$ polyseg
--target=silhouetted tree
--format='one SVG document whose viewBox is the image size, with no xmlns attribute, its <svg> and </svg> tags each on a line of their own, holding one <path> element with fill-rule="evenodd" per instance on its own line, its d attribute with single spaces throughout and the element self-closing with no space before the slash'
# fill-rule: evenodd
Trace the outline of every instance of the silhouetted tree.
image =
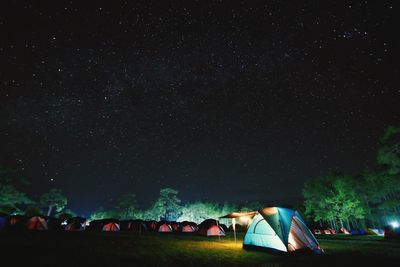
<svg viewBox="0 0 400 267">
<path fill-rule="evenodd" d="M 40 203 L 42 206 L 47 208 L 47 216 L 50 216 L 54 209 L 57 213 L 62 211 L 66 206 L 68 201 L 67 202 L 67 197 L 63 195 L 62 190 L 58 189 L 51 189 L 50 191 L 43 194 L 40 198 Z"/>
</svg>

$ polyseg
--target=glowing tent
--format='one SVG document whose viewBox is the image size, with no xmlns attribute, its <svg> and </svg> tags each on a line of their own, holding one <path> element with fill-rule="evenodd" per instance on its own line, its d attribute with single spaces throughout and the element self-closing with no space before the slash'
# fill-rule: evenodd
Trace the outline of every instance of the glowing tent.
<svg viewBox="0 0 400 267">
<path fill-rule="evenodd" d="M 8 217 L 6 214 L 0 213 L 0 230 L 4 229 L 7 223 Z"/>
<path fill-rule="evenodd" d="M 197 231 L 197 224 L 193 222 L 186 221 L 182 221 L 184 222 L 181 222 L 181 231 L 184 233 L 192 233 Z"/>
<path fill-rule="evenodd" d="M 48 227 L 46 222 L 45 219 L 39 216 L 33 216 L 35 217 L 31 217 L 26 223 L 26 228 L 29 230 L 48 230 Z"/>
<path fill-rule="evenodd" d="M 159 223 L 158 232 L 167 233 L 173 232 L 173 229 L 171 225 L 169 224 L 171 223 L 165 222 L 161 222 Z"/>
<path fill-rule="evenodd" d="M 120 231 L 120 227 L 119 223 L 114 222 L 110 222 L 106 224 L 105 224 L 102 229 L 102 231 L 106 231 L 111 232 Z"/>
<path fill-rule="evenodd" d="M 296 211 L 291 209 L 276 207 L 267 207 L 256 212 L 246 213 L 245 216 L 253 216 L 248 229 L 244 238 L 243 245 L 244 248 L 259 248 L 273 251 L 288 252 L 292 252 L 300 250 L 309 250 L 318 253 L 323 253 L 323 251 L 319 246 L 317 241 L 314 236 Z M 228 216 L 223 216 L 226 218 L 239 218 L 243 216 L 242 212 Z"/>
<path fill-rule="evenodd" d="M 67 224 L 65 228 L 66 231 L 85 231 L 86 227 L 86 219 L 82 217 L 75 217 L 68 220 L 67 219 Z"/>
<path fill-rule="evenodd" d="M 198 228 L 198 232 L 200 235 L 211 236 L 225 236 L 225 232 L 223 228 L 219 225 L 218 221 L 217 221 L 213 219 L 208 219 L 199 224 Z"/>
</svg>

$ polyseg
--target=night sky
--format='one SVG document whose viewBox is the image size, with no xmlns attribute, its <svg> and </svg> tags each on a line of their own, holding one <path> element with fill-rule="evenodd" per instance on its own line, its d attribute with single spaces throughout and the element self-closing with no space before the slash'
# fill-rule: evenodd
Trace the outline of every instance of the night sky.
<svg viewBox="0 0 400 267">
<path fill-rule="evenodd" d="M 302 184 L 307 179 L 328 174 L 333 171 L 355 174 L 374 166 L 379 137 L 386 125 L 400 123 L 399 53 L 398 28 L 394 19 L 399 10 L 394 1 L 316 1 L 162 1 L 126 2 L 110 1 L 109 6 L 99 2 L 63 1 L 1 1 L 0 13 L 0 164 L 15 169 L 18 174 L 32 180 L 28 192 L 34 199 L 50 188 L 62 188 L 69 199 L 69 207 L 77 213 L 87 215 L 100 205 L 109 207 L 120 194 L 134 192 L 144 209 L 158 196 L 160 188 L 171 187 L 178 189 L 182 200 L 255 201 L 293 203 L 301 199 Z"/>
</svg>

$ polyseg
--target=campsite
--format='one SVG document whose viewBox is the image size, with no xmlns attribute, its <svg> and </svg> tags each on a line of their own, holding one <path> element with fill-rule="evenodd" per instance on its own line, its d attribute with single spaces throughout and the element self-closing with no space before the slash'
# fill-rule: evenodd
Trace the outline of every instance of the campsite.
<svg viewBox="0 0 400 267">
<path fill-rule="evenodd" d="M 208 219 L 199 224 L 186 221 L 182 222 L 156 221 L 106 219 L 89 221 L 81 217 L 76 217 L 63 221 L 51 217 L 33 216 L 2 216 L 2 226 L 0 230 L 1 243 L 0 248 L 8 260 L 12 260 L 17 266 L 34 262 L 35 266 L 44 266 L 48 265 L 67 266 L 76 264 L 78 258 L 79 265 L 122 266 L 289 266 L 352 266 L 356 263 L 365 266 L 375 266 L 379 264 L 392 265 L 400 260 L 400 247 L 398 227 L 393 227 L 392 232 L 386 227 L 384 235 L 372 231 L 359 229 L 351 233 L 336 233 L 333 229 L 320 232 L 310 230 L 297 212 L 291 209 L 278 207 L 266 207 L 257 211 L 249 212 L 233 212 L 221 217 L 220 220 Z M 246 222 L 245 224 L 234 224 L 236 220 Z M 229 227 L 221 222 L 232 221 Z"/>
<path fill-rule="evenodd" d="M 14 266 L 26 265 L 43 266 L 51 265 L 60 266 L 196 266 L 351 266 L 396 266 L 400 259 L 400 243 L 385 241 L 382 237 L 372 236 L 325 236 L 317 239 L 326 252 L 325 256 L 305 255 L 296 255 L 286 256 L 270 254 L 262 252 L 242 249 L 243 234 L 238 234 L 237 244 L 233 241 L 233 234 L 229 233 L 224 238 L 218 239 L 218 237 L 209 238 L 195 235 L 163 234 L 148 232 L 142 234 L 129 232 L 108 233 L 88 232 L 66 232 L 56 233 L 46 232 L 0 233 L 0 248 L 2 252 L 2 261 L 13 262 Z"/>
<path fill-rule="evenodd" d="M 274 0 L 261 1 L 209 0 L 119 1 L 69 1 L 1 0 L 0 16 L 0 267 L 41 266 L 175 266 L 308 266 L 400 266 L 400 74 L 398 17 L 400 6 L 398 1 Z"/>
</svg>

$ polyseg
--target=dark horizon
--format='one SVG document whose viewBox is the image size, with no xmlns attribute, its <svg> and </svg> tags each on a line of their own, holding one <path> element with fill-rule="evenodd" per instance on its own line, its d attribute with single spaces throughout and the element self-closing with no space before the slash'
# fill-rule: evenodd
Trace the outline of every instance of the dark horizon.
<svg viewBox="0 0 400 267">
<path fill-rule="evenodd" d="M 397 30 L 394 22 L 397 6 L 391 1 L 375 3 L 347 3 L 305 1 L 300 3 L 274 2 L 253 5 L 226 1 L 189 2 L 179 5 L 174 2 L 154 3 L 124 2 L 105 5 L 73 1 L 52 3 L 5 1 L 0 12 L 0 27 L 3 37 L 0 41 L 0 131 L 1 143 L 0 164 L 29 179 L 32 184 L 25 189 L 34 200 L 50 188 L 61 188 L 69 199 L 68 207 L 78 214 L 87 215 L 99 206 L 109 207 L 118 196 L 125 193 L 136 193 L 140 206 L 146 208 L 156 199 L 161 188 L 170 187 L 177 189 L 183 202 L 202 200 L 242 202 L 253 201 L 288 204 L 301 200 L 302 186 L 305 180 L 338 172 L 356 174 L 363 170 L 376 167 L 376 152 L 385 127 L 400 122 L 400 99 Z"/>
</svg>

